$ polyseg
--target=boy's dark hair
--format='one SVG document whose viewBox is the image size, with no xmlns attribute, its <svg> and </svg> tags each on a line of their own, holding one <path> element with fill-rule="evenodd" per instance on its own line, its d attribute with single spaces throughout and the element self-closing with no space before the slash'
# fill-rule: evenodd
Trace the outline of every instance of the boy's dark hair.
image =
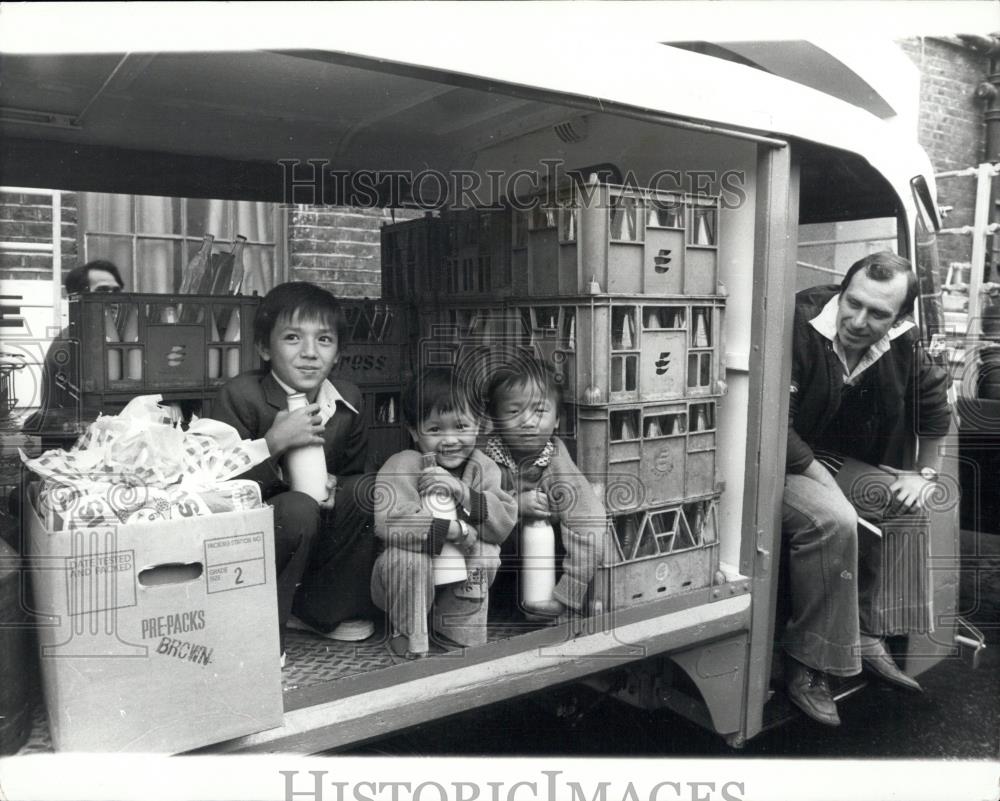
<svg viewBox="0 0 1000 801">
<path fill-rule="evenodd" d="M 347 321 L 342 307 L 334 295 L 327 290 L 309 282 L 298 281 L 280 284 L 271 289 L 259 303 L 254 322 L 254 343 L 262 347 L 269 347 L 270 336 L 279 319 L 295 317 L 296 312 L 301 319 L 325 321 L 335 329 L 339 346 L 342 351 L 347 334 Z"/>
<path fill-rule="evenodd" d="M 457 380 L 458 373 L 451 367 L 433 367 L 418 373 L 404 387 L 401 398 L 401 410 L 404 423 L 415 428 L 433 412 L 444 413 L 460 409 L 474 412 L 475 405 L 468 389 L 461 381 Z"/>
<path fill-rule="evenodd" d="M 912 314 L 915 300 L 919 292 L 918 280 L 908 260 L 890 251 L 881 251 L 866 256 L 852 264 L 845 275 L 840 285 L 840 293 L 846 292 L 856 273 L 862 270 L 869 279 L 884 282 L 893 280 L 897 275 L 903 275 L 907 281 L 907 289 L 897 319 Z"/>
<path fill-rule="evenodd" d="M 561 404 L 563 396 L 563 379 L 549 363 L 532 356 L 525 355 L 503 363 L 494 373 L 487 384 L 487 409 L 490 415 L 496 418 L 498 396 L 527 385 L 532 384 L 542 390 L 547 398 L 551 398 L 557 407 Z"/>
<path fill-rule="evenodd" d="M 93 270 L 99 270 L 108 272 L 114 277 L 120 287 L 124 286 L 118 267 L 112 262 L 101 258 L 76 267 L 70 270 L 64 277 L 64 285 L 68 294 L 81 294 L 89 292 L 89 273 Z"/>
</svg>

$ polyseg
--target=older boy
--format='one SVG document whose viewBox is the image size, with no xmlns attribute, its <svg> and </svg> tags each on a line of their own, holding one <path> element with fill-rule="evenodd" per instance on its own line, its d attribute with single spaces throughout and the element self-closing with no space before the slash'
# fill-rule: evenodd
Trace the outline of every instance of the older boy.
<svg viewBox="0 0 1000 801">
<path fill-rule="evenodd" d="M 295 599 L 295 612 L 306 625 L 337 639 L 363 639 L 373 632 L 370 620 L 338 627 L 344 620 L 374 613 L 368 597 L 368 579 L 374 559 L 374 539 L 371 534 L 371 514 L 358 502 L 366 496 L 363 486 L 367 439 L 361 415 L 361 392 L 352 383 L 326 378 L 339 359 L 339 346 L 347 326 L 341 307 L 332 294 L 308 282 L 290 282 L 275 287 L 261 301 L 254 323 L 254 339 L 258 354 L 269 367 L 244 373 L 224 385 L 212 407 L 211 416 L 235 427 L 243 438 L 257 440 L 256 446 L 267 452 L 267 459 L 240 477 L 259 481 L 263 496 L 274 508 L 279 617 L 283 650 L 284 632 Z M 310 444 L 323 444 L 327 464 L 329 497 L 320 504 L 304 493 L 291 491 L 280 465 L 288 450 Z M 287 411 L 287 396 L 296 392 L 305 393 L 310 405 L 294 411 Z M 297 599 L 295 590 L 301 580 L 303 585 Z"/>
</svg>

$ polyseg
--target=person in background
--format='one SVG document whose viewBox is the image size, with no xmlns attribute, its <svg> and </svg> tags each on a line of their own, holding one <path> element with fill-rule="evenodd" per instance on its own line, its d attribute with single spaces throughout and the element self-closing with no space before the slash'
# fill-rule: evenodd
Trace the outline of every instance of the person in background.
<svg viewBox="0 0 1000 801">
<path fill-rule="evenodd" d="M 264 498 L 274 509 L 277 585 L 282 657 L 284 662 L 286 624 L 309 629 L 333 639 L 352 641 L 365 639 L 373 633 L 369 581 L 375 554 L 369 491 L 365 485 L 375 477 L 366 473 L 367 437 L 361 411 L 362 395 L 353 383 L 327 378 L 338 359 L 347 324 L 343 311 L 333 294 L 309 282 L 289 282 L 276 286 L 261 300 L 254 322 L 254 343 L 266 368 L 246 372 L 225 383 L 212 405 L 210 417 L 231 425 L 267 458 L 238 478 L 258 481 Z M 320 503 L 305 493 L 292 491 L 282 470 L 282 459 L 292 448 L 321 443 L 326 457 L 328 497 Z M 304 392 L 309 405 L 292 411 L 287 410 L 288 395 Z"/>
<path fill-rule="evenodd" d="M 64 349 L 56 344 L 69 339 L 68 329 L 62 329 L 56 339 L 47 350 L 39 383 L 39 408 L 24 420 L 21 429 L 23 433 L 41 437 L 43 449 L 66 445 L 65 424 L 72 424 L 76 421 L 66 417 L 66 412 L 50 408 L 53 384 L 59 380 L 60 373 L 65 367 L 56 354 L 64 353 Z M 110 261 L 97 259 L 71 269 L 64 277 L 64 285 L 67 295 L 94 293 L 119 293 L 124 286 L 118 267 Z M 77 436 L 74 426 L 72 437 Z"/>
<path fill-rule="evenodd" d="M 99 259 L 74 268 L 67 273 L 64 279 L 64 284 L 67 294 L 75 294 L 109 292 L 113 293 L 121 291 L 124 285 L 119 270 L 115 264 L 107 260 Z"/>
<path fill-rule="evenodd" d="M 490 379 L 487 390 L 488 408 L 495 431 L 488 439 L 484 451 L 499 467 L 503 478 L 503 487 L 516 498 L 520 520 L 549 519 L 557 529 L 565 554 L 562 571 L 551 600 L 523 609 L 530 618 L 556 622 L 571 612 L 583 613 L 589 585 L 599 567 L 609 561 L 611 544 L 605 507 L 568 453 L 565 446 L 553 433 L 558 425 L 561 387 L 551 367 L 541 360 L 524 358 L 499 368 Z"/>
<path fill-rule="evenodd" d="M 919 333 L 910 317 L 918 290 L 916 277 L 907 260 L 887 251 L 869 255 L 851 266 L 840 285 L 814 287 L 797 293 L 793 333 L 793 359 L 786 470 L 782 513 L 784 537 L 789 546 L 790 613 L 782 643 L 788 655 L 786 681 L 789 698 L 812 719 L 835 727 L 840 721 L 827 677 L 856 675 L 864 668 L 893 686 L 919 692 L 920 684 L 900 670 L 885 648 L 884 637 L 931 630 L 928 560 L 929 539 L 926 506 L 939 475 L 941 438 L 949 432 L 948 374 L 918 350 Z M 879 465 L 901 465 L 915 432 L 920 438 L 915 470 L 885 469 Z M 880 536 L 859 529 L 859 518 L 881 527 Z"/>
<path fill-rule="evenodd" d="M 461 646 L 483 645 L 487 640 L 486 626 L 489 606 L 489 591 L 500 565 L 500 546 L 516 524 L 516 506 L 512 497 L 500 488 L 500 470 L 475 447 L 483 421 L 464 387 L 460 386 L 451 368 L 429 368 L 412 379 L 403 392 L 400 406 L 415 447 L 390 457 L 378 473 L 375 532 L 386 546 L 376 561 L 371 580 L 372 599 L 387 613 L 394 635 L 389 642 L 395 655 L 418 659 L 431 651 L 427 619 L 430 613 L 436 634 Z M 466 555 L 467 580 L 435 587 L 433 559 L 442 552 L 445 542 L 452 542 Z M 451 496 L 457 520 L 435 515 L 434 503 L 426 500 L 427 492 L 436 490 Z"/>
</svg>

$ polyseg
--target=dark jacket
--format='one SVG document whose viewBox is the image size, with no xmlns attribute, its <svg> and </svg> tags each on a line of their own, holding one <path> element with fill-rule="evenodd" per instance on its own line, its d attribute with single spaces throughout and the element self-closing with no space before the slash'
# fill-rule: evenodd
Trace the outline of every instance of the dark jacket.
<svg viewBox="0 0 1000 801">
<path fill-rule="evenodd" d="M 890 350 L 868 369 L 877 371 L 880 426 L 878 436 L 882 443 L 881 463 L 902 467 L 908 444 L 914 434 L 933 437 L 947 435 L 950 425 L 950 410 L 947 399 L 948 373 L 934 364 L 919 345 L 918 328 L 912 328 L 891 341 Z M 814 459 L 812 446 L 833 419 L 840 405 L 843 382 L 843 366 L 833 350 L 833 344 L 809 323 L 839 291 L 839 285 L 810 287 L 797 293 L 794 319 L 792 380 L 789 416 L 786 472 L 802 473 Z"/>
<path fill-rule="evenodd" d="M 212 405 L 210 417 L 233 426 L 245 440 L 262 438 L 271 427 L 278 412 L 287 407 L 287 395 L 266 368 L 241 374 L 227 382 L 220 390 Z M 359 411 L 357 415 L 338 402 L 336 411 L 327 422 L 323 432 L 325 453 L 328 473 L 339 477 L 364 473 L 367 450 L 367 432 L 362 417 L 362 397 L 359 388 L 348 381 L 330 380 L 334 387 L 349 404 Z M 258 481 L 265 499 L 288 488 L 276 470 L 279 460 L 273 457 L 244 473 L 238 478 Z"/>
</svg>

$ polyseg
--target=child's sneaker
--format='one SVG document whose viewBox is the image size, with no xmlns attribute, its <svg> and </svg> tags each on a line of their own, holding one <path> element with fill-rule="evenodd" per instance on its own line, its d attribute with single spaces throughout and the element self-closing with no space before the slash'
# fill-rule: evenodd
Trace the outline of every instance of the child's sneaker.
<svg viewBox="0 0 1000 801">
<path fill-rule="evenodd" d="M 333 640 L 347 642 L 358 642 L 368 639 L 374 633 L 375 627 L 373 621 L 362 619 L 353 619 L 343 621 L 330 632 L 321 632 L 293 615 L 288 619 L 287 627 L 301 631 L 305 631 Z"/>
</svg>

